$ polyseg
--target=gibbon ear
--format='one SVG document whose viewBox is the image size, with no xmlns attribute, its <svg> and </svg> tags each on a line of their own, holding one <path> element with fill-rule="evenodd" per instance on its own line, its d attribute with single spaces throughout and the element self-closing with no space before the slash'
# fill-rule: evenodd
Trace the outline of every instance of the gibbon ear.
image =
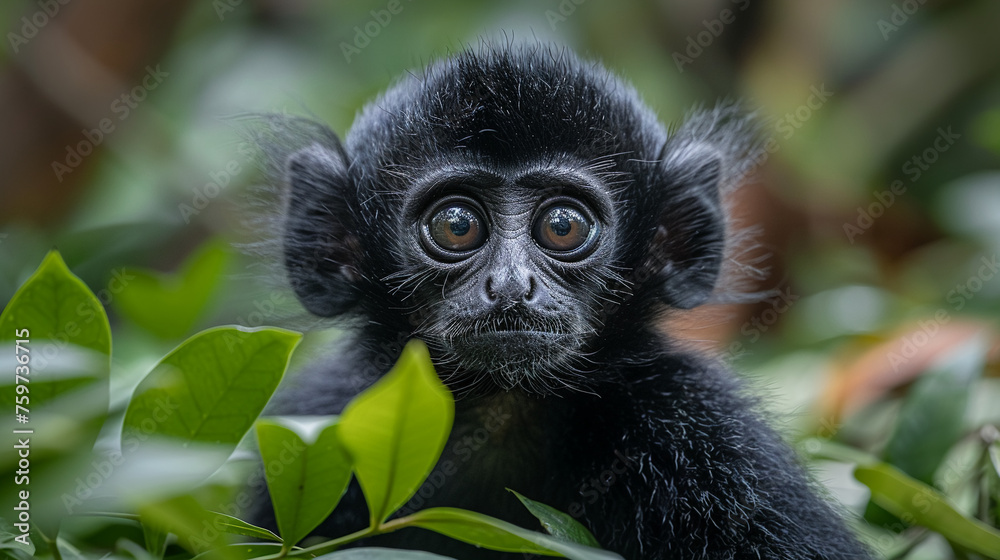
<svg viewBox="0 0 1000 560">
<path fill-rule="evenodd" d="M 645 267 L 660 285 L 660 294 L 665 303 L 676 308 L 689 309 L 705 303 L 711 296 L 720 272 L 724 249 L 725 223 L 719 195 L 723 158 L 712 150 L 689 148 L 660 163 L 658 186 L 668 193 L 659 209 L 655 233 L 651 241 Z"/>
<path fill-rule="evenodd" d="M 308 311 L 318 316 L 331 317 L 344 313 L 353 307 L 359 299 L 359 275 L 357 266 L 360 250 L 352 218 L 350 197 L 355 190 L 349 177 L 346 156 L 342 149 L 331 149 L 317 143 L 291 154 L 286 165 L 288 191 L 283 240 L 284 262 L 291 285 L 298 298 Z"/>
</svg>

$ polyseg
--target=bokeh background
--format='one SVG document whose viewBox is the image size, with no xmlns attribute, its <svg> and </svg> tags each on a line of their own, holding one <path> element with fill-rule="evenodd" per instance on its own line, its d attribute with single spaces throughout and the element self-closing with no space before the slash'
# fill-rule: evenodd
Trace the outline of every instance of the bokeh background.
<svg viewBox="0 0 1000 560">
<path fill-rule="evenodd" d="M 256 281 L 261 265 L 226 248 L 243 239 L 242 194 L 261 179 L 253 151 L 238 134 L 244 114 L 266 112 L 312 115 L 343 135 L 361 106 L 403 73 L 487 39 L 553 40 L 604 63 L 631 82 L 665 122 L 676 122 L 694 105 L 741 98 L 761 116 L 770 151 L 732 202 L 742 223 L 755 228 L 756 251 L 744 258 L 767 271 L 752 288 L 769 293 L 757 303 L 703 310 L 665 325 L 687 339 L 722 352 L 763 392 L 790 439 L 800 443 L 818 477 L 845 506 L 869 518 L 858 525 L 881 551 L 911 558 L 942 558 L 956 553 L 941 538 L 877 516 L 846 462 L 824 460 L 830 440 L 880 456 L 948 493 L 967 513 L 997 525 L 1000 463 L 995 426 L 1000 422 L 1000 357 L 997 334 L 1000 303 L 1000 6 L 995 0 L 864 0 L 562 1 L 374 0 L 370 2 L 325 2 L 301 0 L 19 0 L 0 3 L 4 45 L 0 60 L 0 303 L 5 303 L 53 246 L 107 305 L 115 331 L 113 397 L 121 401 L 158 356 L 200 328 L 225 323 L 288 325 L 296 309 L 289 295 Z M 299 360 L 319 354 L 330 335 L 315 334 Z M 921 437 L 910 447 L 898 441 L 902 432 Z"/>
</svg>

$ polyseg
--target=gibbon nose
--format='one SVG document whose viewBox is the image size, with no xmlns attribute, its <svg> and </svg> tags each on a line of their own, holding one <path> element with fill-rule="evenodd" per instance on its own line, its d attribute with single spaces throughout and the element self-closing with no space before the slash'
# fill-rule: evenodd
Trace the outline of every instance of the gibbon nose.
<svg viewBox="0 0 1000 560">
<path fill-rule="evenodd" d="M 499 275 L 494 273 L 488 274 L 483 284 L 483 296 L 485 301 L 491 304 L 505 303 L 509 304 L 520 303 L 534 303 L 539 297 L 539 283 L 535 275 L 531 273 L 521 273 L 513 272 L 508 274 Z"/>
</svg>

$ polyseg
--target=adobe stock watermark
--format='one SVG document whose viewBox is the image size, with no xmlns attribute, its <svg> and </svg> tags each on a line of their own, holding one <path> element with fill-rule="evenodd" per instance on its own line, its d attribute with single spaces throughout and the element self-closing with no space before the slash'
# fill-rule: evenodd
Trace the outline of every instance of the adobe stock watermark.
<svg viewBox="0 0 1000 560">
<path fill-rule="evenodd" d="M 910 360 L 940 332 L 942 326 L 948 324 L 952 319 L 948 307 L 940 307 L 930 318 L 918 320 L 919 330 L 903 337 L 901 346 L 898 351 L 894 350 L 889 352 L 886 357 L 895 373 Z M 991 257 L 981 256 L 979 268 L 963 282 L 958 283 L 946 295 L 945 299 L 950 305 L 952 311 L 960 311 L 982 290 L 985 284 L 995 278 L 1000 272 L 1000 262 L 998 262 L 998 256 L 995 252 Z"/>
<path fill-rule="evenodd" d="M 586 504 L 593 505 L 616 484 L 622 476 L 635 467 L 637 462 L 633 457 L 638 455 L 629 449 L 624 453 L 616 449 L 613 453 L 615 458 L 607 468 L 588 480 L 583 482 L 578 491 L 582 501 L 575 501 L 569 504 L 565 511 L 574 518 L 579 518 L 586 512 Z"/>
<path fill-rule="evenodd" d="M 188 203 L 178 203 L 178 210 L 185 224 L 190 224 L 192 218 L 198 215 L 208 207 L 209 203 L 220 195 L 231 183 L 236 176 L 242 172 L 242 166 L 240 161 L 234 158 L 228 161 L 223 168 L 209 173 L 210 181 L 198 188 L 193 189 L 192 200 Z M 237 152 L 246 160 L 250 160 L 253 156 L 253 151 L 248 143 L 242 141 L 237 147 Z"/>
<path fill-rule="evenodd" d="M 800 105 L 793 111 L 788 112 L 784 115 L 776 122 L 775 127 L 776 131 L 786 140 L 790 139 L 813 115 L 813 113 L 823 107 L 834 94 L 832 91 L 827 90 L 824 82 L 818 86 L 814 85 L 810 86 L 810 92 L 805 103 Z"/>
<path fill-rule="evenodd" d="M 977 438 L 981 451 L 979 451 L 987 456 L 979 458 L 952 454 L 943 462 L 934 477 L 935 481 L 943 488 L 953 488 L 960 483 L 974 471 L 980 469 L 980 460 L 985 459 L 990 462 L 988 455 L 992 451 L 1000 451 L 996 446 L 1000 441 L 1000 431 L 994 424 L 984 424 L 977 431 Z"/>
<path fill-rule="evenodd" d="M 111 277 L 105 288 L 98 290 L 95 295 L 103 306 L 107 308 L 118 294 L 122 293 L 127 287 L 131 281 L 135 279 L 135 275 L 128 274 L 126 267 L 121 267 L 111 270 Z"/>
<path fill-rule="evenodd" d="M 819 425 L 813 437 L 808 438 L 804 443 L 803 448 L 806 452 L 813 456 L 822 450 L 822 440 L 829 440 L 833 438 L 839 430 L 842 425 L 827 417 L 822 417 L 819 421 Z"/>
<path fill-rule="evenodd" d="M 890 184 L 888 189 L 873 192 L 874 201 L 866 207 L 857 207 L 857 218 L 852 222 L 844 222 L 843 230 L 849 242 L 854 245 L 856 238 L 864 233 L 874 225 L 875 220 L 884 214 L 909 187 L 901 180 L 897 179 Z M 951 125 L 937 128 L 937 135 L 930 145 L 919 154 L 913 156 L 902 165 L 901 170 L 913 184 L 919 181 L 925 171 L 939 159 L 941 154 L 948 151 L 962 136 L 952 130 Z"/>
<path fill-rule="evenodd" d="M 899 521 L 895 521 L 884 525 L 885 531 L 881 531 L 875 539 L 879 548 L 885 550 L 898 544 L 898 534 L 914 526 L 919 526 L 920 522 L 911 511 L 915 510 L 924 515 L 930 514 L 934 505 L 940 500 L 933 491 L 922 488 L 909 498 L 909 506 L 906 511 L 901 512 L 898 516 Z"/>
<path fill-rule="evenodd" d="M 229 13 L 233 12 L 243 4 L 244 0 L 213 0 L 212 6 L 220 22 L 225 20 Z"/>
<path fill-rule="evenodd" d="M 71 514 L 85 503 L 103 484 L 109 480 L 116 470 L 125 463 L 129 455 L 133 453 L 157 431 L 158 426 L 169 419 L 180 406 L 169 397 L 156 399 L 156 405 L 146 418 L 142 419 L 137 428 L 127 429 L 122 436 L 121 451 L 109 453 L 93 460 L 91 464 L 92 469 L 90 473 L 76 478 L 74 491 L 61 494 L 61 500 L 67 513 Z"/>
<path fill-rule="evenodd" d="M 877 20 L 876 24 L 884 40 L 888 41 L 890 33 L 899 32 L 899 28 L 906 24 L 909 20 L 926 2 L 926 0 L 904 0 L 902 3 L 892 3 L 891 13 L 888 19 L 881 19 Z"/>
<path fill-rule="evenodd" d="M 405 6 L 402 0 L 389 0 L 384 8 L 370 11 L 371 18 L 365 24 L 353 27 L 355 34 L 351 43 L 342 40 L 340 46 L 346 62 L 350 64 L 354 56 L 361 54 L 362 50 L 369 46 L 374 38 L 378 37 L 381 33 L 391 22 L 393 18 L 404 10 Z M 407 0 L 407 4 L 413 0 Z"/>
<path fill-rule="evenodd" d="M 552 30 L 556 29 L 558 24 L 565 22 L 571 16 L 576 12 L 576 8 L 588 0 L 561 0 L 556 10 L 549 9 L 543 12 Z"/>
<path fill-rule="evenodd" d="M 109 116 L 101 119 L 95 128 L 82 130 L 83 139 L 76 144 L 66 146 L 66 155 L 63 161 L 52 161 L 51 166 L 59 182 L 81 164 L 84 158 L 90 155 L 116 128 L 116 120 Z M 161 70 L 159 64 L 155 67 L 147 66 L 145 75 L 139 84 L 112 101 L 108 109 L 119 121 L 124 121 L 146 98 L 150 92 L 158 87 L 169 74 Z"/>
<path fill-rule="evenodd" d="M 39 10 L 21 18 L 19 32 L 10 31 L 7 36 L 12 52 L 15 54 L 34 37 L 57 16 L 63 6 L 67 5 L 72 0 L 36 0 Z"/>
<path fill-rule="evenodd" d="M 746 10 L 750 4 L 750 0 L 730 0 L 735 5 L 735 9 L 725 8 L 721 10 L 716 18 L 702 21 L 703 30 L 687 36 L 685 41 L 686 45 L 683 53 L 675 51 L 671 54 L 679 72 L 684 72 L 684 66 L 693 63 L 695 59 L 701 56 L 705 50 L 711 46 L 717 38 L 721 36 L 727 26 L 735 22 L 738 13 Z"/>
<path fill-rule="evenodd" d="M 448 458 L 441 461 L 434 469 L 423 484 L 404 507 L 400 509 L 397 515 L 404 516 L 422 509 L 427 503 L 445 484 L 448 479 L 458 473 L 461 466 L 470 461 L 474 456 L 478 452 L 488 444 L 495 433 L 501 429 L 513 416 L 512 412 L 502 407 L 493 407 L 488 410 L 488 414 L 480 427 L 464 435 L 452 444 L 450 454 L 455 460 Z"/>
<path fill-rule="evenodd" d="M 253 505 L 259 496 L 267 494 L 266 478 L 276 476 L 280 476 L 286 468 L 294 464 L 307 448 L 306 444 L 297 438 L 294 442 L 286 440 L 282 442 L 283 450 L 278 453 L 275 458 L 263 465 L 264 469 L 255 469 L 247 479 L 247 484 L 226 504 L 218 506 L 214 511 L 235 517 L 239 517 L 247 512 Z M 203 520 L 198 533 L 186 535 L 187 542 L 196 550 L 208 550 L 221 534 L 230 532 L 231 528 L 225 526 L 225 519 L 215 515 L 211 521 L 207 519 Z"/>
<path fill-rule="evenodd" d="M 751 158 L 744 160 L 736 174 L 736 183 L 741 183 L 751 174 L 762 166 L 772 155 L 780 150 L 781 145 L 778 139 L 779 134 L 783 140 L 790 140 L 802 126 L 834 96 L 834 92 L 827 89 L 824 82 L 818 85 L 810 85 L 809 94 L 805 101 L 793 110 L 786 113 L 775 122 L 774 132 L 765 139 L 760 150 Z"/>
<path fill-rule="evenodd" d="M 65 322 L 61 330 L 47 341 L 41 343 L 41 347 L 35 352 L 33 370 L 40 372 L 44 370 L 83 333 L 82 326 L 90 324 L 99 319 L 99 313 L 85 303 L 80 303 L 75 309 L 75 318 Z M 95 295 L 101 304 L 106 307 L 111 303 L 115 296 L 123 291 L 134 277 L 126 272 L 126 268 L 118 268 L 111 271 L 111 278 L 106 287 L 96 291 Z"/>
<path fill-rule="evenodd" d="M 252 302 L 253 310 L 246 315 L 236 317 L 236 324 L 251 328 L 263 327 L 270 324 L 270 320 L 278 315 L 281 305 L 288 300 L 286 294 L 279 290 L 275 290 L 263 297 L 256 299 Z M 251 335 L 247 332 L 242 331 L 232 331 L 223 338 L 230 353 L 235 348 L 243 343 Z"/>
<path fill-rule="evenodd" d="M 731 361 L 747 353 L 746 346 L 757 342 L 771 327 L 777 323 L 780 316 L 787 312 L 801 296 L 792 293 L 790 287 L 786 287 L 782 290 L 778 290 L 775 296 L 765 300 L 770 306 L 744 322 L 739 331 L 744 339 L 731 342 L 726 351 L 727 359 Z"/>
</svg>

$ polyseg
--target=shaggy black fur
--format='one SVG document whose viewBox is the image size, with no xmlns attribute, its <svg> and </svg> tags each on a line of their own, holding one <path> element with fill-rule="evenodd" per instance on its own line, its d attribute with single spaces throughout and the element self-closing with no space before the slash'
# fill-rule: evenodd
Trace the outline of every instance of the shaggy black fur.
<svg viewBox="0 0 1000 560">
<path fill-rule="evenodd" d="M 538 525 L 505 487 L 570 513 L 591 529 L 603 546 L 631 559 L 770 558 L 809 559 L 869 559 L 834 510 L 816 494 L 792 452 L 760 416 L 732 373 L 715 361 L 688 352 L 659 333 L 656 325 L 666 312 L 698 306 L 711 298 L 728 245 L 722 195 L 738 182 L 757 153 L 749 121 L 732 105 L 693 112 L 677 130 L 667 131 L 630 87 L 596 64 L 582 62 L 564 50 L 537 45 L 488 46 L 431 65 L 423 74 L 408 76 L 363 110 L 342 146 L 335 135 L 319 125 L 274 118 L 270 148 L 286 183 L 281 242 L 289 281 L 305 307 L 315 315 L 353 320 L 348 350 L 314 365 L 281 394 L 271 412 L 287 414 L 332 414 L 389 368 L 409 336 L 427 341 L 440 376 L 458 395 L 455 429 L 435 472 L 405 510 L 434 506 L 466 507 L 531 528 Z M 462 196 L 481 211 L 487 234 L 482 247 L 456 260 L 436 258 L 419 231 L 427 209 L 446 196 Z M 590 211 L 599 230 L 596 246 L 583 257 L 567 259 L 544 252 L 531 236 L 532 217 L 556 198 Z M 427 532 L 408 529 L 365 544 L 430 550 L 460 558 L 487 558 L 495 555 Z M 364 527 L 368 516 L 357 485 L 317 533 L 336 537 Z M 265 500 L 260 507 L 262 522 L 272 524 Z"/>
</svg>

